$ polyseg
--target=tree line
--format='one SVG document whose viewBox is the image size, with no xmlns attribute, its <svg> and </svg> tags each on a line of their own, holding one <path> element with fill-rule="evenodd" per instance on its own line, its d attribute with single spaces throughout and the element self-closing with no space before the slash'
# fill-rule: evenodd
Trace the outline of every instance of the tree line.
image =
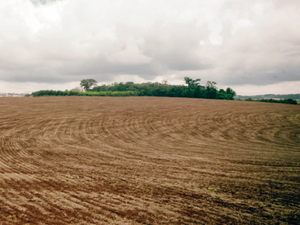
<svg viewBox="0 0 300 225">
<path fill-rule="evenodd" d="M 97 86 L 97 82 L 93 79 L 85 79 L 81 81 L 80 85 L 86 92 L 81 92 L 77 90 L 64 91 L 44 90 L 33 92 L 31 96 L 150 96 L 173 97 L 203 98 L 212 99 L 221 99 L 234 100 L 234 96 L 236 96 L 236 92 L 228 87 L 226 90 L 222 89 L 218 90 L 216 86 L 216 82 L 209 81 L 204 85 L 200 84 L 201 79 L 193 79 L 185 76 L 184 80 L 186 85 L 174 85 L 168 84 L 165 80 L 160 83 L 158 82 L 137 83 L 131 82 L 116 82 L 112 84 L 108 85 L 102 84 L 104 85 Z"/>
<path fill-rule="evenodd" d="M 46 90 L 39 90 L 41 91 L 33 92 L 32 95 L 33 97 L 44 96 L 116 96 L 114 97 L 120 96 L 118 97 L 125 96 L 137 96 L 137 93 L 132 91 L 114 91 L 116 92 L 108 91 L 93 92 L 91 91 L 85 92 L 81 92 L 74 90 L 69 90 L 71 91 L 66 90 L 64 91 Z"/>
<path fill-rule="evenodd" d="M 298 102 L 294 99 L 290 98 L 284 99 L 280 99 L 278 100 L 270 98 L 272 99 L 256 99 L 248 98 L 246 99 L 245 100 L 245 101 L 249 101 L 262 102 L 277 103 L 292 104 L 296 104 L 297 106 Z M 239 99 L 237 100 L 241 100 L 243 99 Z"/>
</svg>

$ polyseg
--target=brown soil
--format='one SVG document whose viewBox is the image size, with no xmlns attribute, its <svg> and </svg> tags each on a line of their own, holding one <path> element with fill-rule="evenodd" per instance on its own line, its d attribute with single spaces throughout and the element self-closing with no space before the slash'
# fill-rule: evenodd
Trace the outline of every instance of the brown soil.
<svg viewBox="0 0 300 225">
<path fill-rule="evenodd" d="M 268 103 L 172 98 L 132 97 L 128 98 L 101 97 L 42 97 L 38 98 L 0 98 L 0 224 L 242 224 L 300 224 L 300 106 Z"/>
</svg>

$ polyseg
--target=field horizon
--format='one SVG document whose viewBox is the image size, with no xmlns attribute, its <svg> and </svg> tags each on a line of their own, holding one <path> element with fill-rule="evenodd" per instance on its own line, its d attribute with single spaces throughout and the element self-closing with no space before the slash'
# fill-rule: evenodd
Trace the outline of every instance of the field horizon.
<svg viewBox="0 0 300 225">
<path fill-rule="evenodd" d="M 158 97 L 29 97 L 27 98 L 0 98 L 0 224 L 242 224 L 300 224 L 300 106 L 257 102 Z"/>
</svg>

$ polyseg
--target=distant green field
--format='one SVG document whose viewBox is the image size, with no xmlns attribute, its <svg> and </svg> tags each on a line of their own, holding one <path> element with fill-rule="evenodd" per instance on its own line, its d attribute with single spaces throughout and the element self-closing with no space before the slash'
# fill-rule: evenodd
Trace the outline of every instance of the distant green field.
<svg viewBox="0 0 300 225">
<path fill-rule="evenodd" d="M 300 99 L 296 99 L 297 103 L 300 104 Z"/>
</svg>

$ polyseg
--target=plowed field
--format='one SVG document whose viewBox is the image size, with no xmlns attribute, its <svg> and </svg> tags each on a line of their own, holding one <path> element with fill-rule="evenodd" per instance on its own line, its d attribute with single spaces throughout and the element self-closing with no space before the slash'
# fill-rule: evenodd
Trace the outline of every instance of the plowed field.
<svg viewBox="0 0 300 225">
<path fill-rule="evenodd" d="M 300 106 L 280 104 L 196 99 L 136 97 L 125 98 L 101 97 L 41 97 L 37 98 L 0 98 L 0 224 L 175 224 L 300 224 Z"/>
</svg>

